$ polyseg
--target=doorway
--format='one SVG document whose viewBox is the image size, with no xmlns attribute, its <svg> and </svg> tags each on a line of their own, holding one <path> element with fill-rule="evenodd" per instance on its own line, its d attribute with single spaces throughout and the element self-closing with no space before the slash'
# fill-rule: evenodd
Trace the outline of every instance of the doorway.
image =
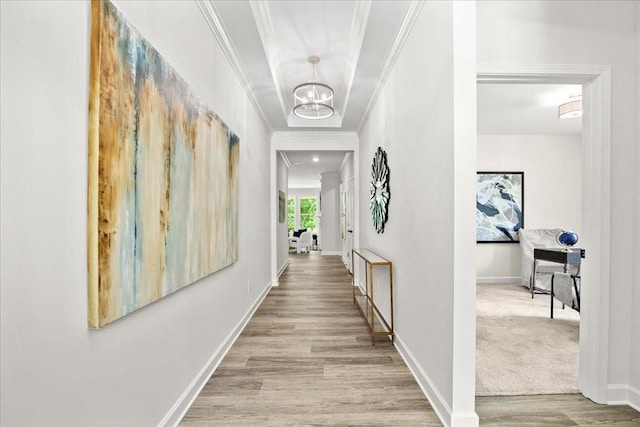
<svg viewBox="0 0 640 427">
<path fill-rule="evenodd" d="M 272 249 L 271 254 L 272 276 L 272 286 L 277 286 L 279 277 L 288 266 L 288 225 L 286 221 L 279 222 L 280 190 L 285 192 L 284 199 L 288 188 L 288 176 L 289 166 L 282 164 L 281 153 L 299 152 L 303 155 L 313 157 L 314 153 L 320 157 L 324 153 L 341 152 L 344 165 L 340 165 L 335 173 L 335 194 L 322 194 L 321 188 L 317 200 L 317 210 L 319 218 L 315 226 L 318 230 L 317 237 L 317 253 L 325 255 L 341 255 L 341 250 L 339 206 L 340 200 L 340 180 L 341 172 L 348 163 L 354 189 L 352 210 L 353 216 L 352 240 L 357 246 L 358 212 L 358 139 L 355 133 L 347 132 L 277 132 L 272 136 L 271 159 L 271 188 L 274 195 L 271 210 L 271 235 Z M 332 249 L 331 243 L 327 238 L 335 236 Z M 349 162 L 344 161 L 348 152 Z M 316 177 L 323 172 L 315 171 Z M 334 217 L 324 215 L 331 212 Z M 325 176 L 330 180 L 334 176 Z"/>
<path fill-rule="evenodd" d="M 529 275 L 532 259 L 522 257 L 518 229 L 546 231 L 546 239 L 535 246 L 555 246 L 556 229 L 572 230 L 581 236 L 581 117 L 558 118 L 558 106 L 581 95 L 581 85 L 499 83 L 477 85 L 478 113 L 477 162 L 479 199 L 484 207 L 476 216 L 481 219 L 476 250 L 477 303 L 476 308 L 476 396 L 490 396 L 579 393 L 578 383 L 579 313 L 569 308 L 562 311 L 557 303 L 554 319 L 550 319 L 550 297 L 544 290 L 532 298 L 523 275 Z M 549 286 L 550 275 L 544 275 L 540 286 Z M 562 266 L 550 264 L 545 269 L 556 268 L 562 272 Z"/>
<path fill-rule="evenodd" d="M 581 155 L 582 181 L 581 190 L 581 228 L 583 232 L 580 245 L 589 251 L 589 261 L 584 263 L 581 271 L 583 288 L 579 346 L 579 370 L 578 379 L 580 392 L 597 403 L 606 403 L 606 383 L 608 364 L 609 332 L 609 256 L 610 252 L 609 231 L 610 204 L 608 191 L 610 179 L 610 127 L 611 97 L 610 66 L 501 66 L 478 66 L 477 83 L 520 83 L 581 84 L 583 88 L 583 133 Z"/>
</svg>

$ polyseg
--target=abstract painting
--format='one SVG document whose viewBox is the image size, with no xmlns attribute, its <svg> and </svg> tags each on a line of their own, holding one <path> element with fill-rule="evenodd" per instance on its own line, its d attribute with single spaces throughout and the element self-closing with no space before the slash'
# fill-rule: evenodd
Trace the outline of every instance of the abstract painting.
<svg viewBox="0 0 640 427">
<path fill-rule="evenodd" d="M 476 205 L 477 243 L 518 243 L 518 232 L 524 225 L 524 172 L 478 172 L 476 187 Z"/>
<path fill-rule="evenodd" d="M 108 0 L 92 0 L 89 107 L 88 248 L 88 323 L 90 328 L 99 328 L 119 318 L 237 261 L 238 257 L 238 193 L 239 139 L 193 91 L 164 58 L 132 27 Z"/>
</svg>

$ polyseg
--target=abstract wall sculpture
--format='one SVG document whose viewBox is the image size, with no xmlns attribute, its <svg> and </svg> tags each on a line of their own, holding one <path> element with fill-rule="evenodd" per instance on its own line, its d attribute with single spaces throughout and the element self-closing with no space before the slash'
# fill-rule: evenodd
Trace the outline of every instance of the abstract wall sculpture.
<svg viewBox="0 0 640 427">
<path fill-rule="evenodd" d="M 477 243 L 518 243 L 518 232 L 524 225 L 524 172 L 478 172 L 476 188 L 476 209 Z"/>
<path fill-rule="evenodd" d="M 238 189 L 239 139 L 192 91 L 188 85 L 156 50 L 130 25 L 109 1 L 93 0 L 92 7 L 89 120 L 88 235 L 88 325 L 97 329 L 238 260 Z"/>
<path fill-rule="evenodd" d="M 388 219 L 388 206 L 390 198 L 389 177 L 389 169 L 387 163 L 386 153 L 379 146 L 373 158 L 372 169 L 372 180 L 370 184 L 370 210 L 374 227 L 378 233 L 383 233 L 385 224 Z"/>
</svg>

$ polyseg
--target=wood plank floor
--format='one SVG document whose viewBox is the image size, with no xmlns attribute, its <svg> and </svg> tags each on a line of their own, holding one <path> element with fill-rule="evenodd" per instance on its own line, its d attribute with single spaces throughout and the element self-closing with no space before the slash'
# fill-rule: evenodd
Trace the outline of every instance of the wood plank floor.
<svg viewBox="0 0 640 427">
<path fill-rule="evenodd" d="M 300 425 L 376 425 L 441 426 L 440 422 L 398 353 L 388 340 L 381 338 L 372 346 L 368 329 L 352 300 L 351 279 L 339 256 L 324 256 L 313 253 L 289 256 L 291 263 L 280 279 L 280 285 L 271 291 L 183 419 L 182 425 L 262 425 L 277 426 Z"/>
<path fill-rule="evenodd" d="M 271 291 L 187 413 L 181 426 L 257 426 L 326 425 L 441 426 L 440 422 L 399 355 L 390 343 L 381 338 L 372 346 L 366 325 L 352 301 L 351 280 L 339 257 L 312 254 L 290 255 L 291 264 L 280 278 L 280 286 Z M 477 397 L 476 406 L 481 426 L 584 426 L 598 424 L 621 427 L 640 426 L 640 414 L 631 408 L 597 405 L 580 395 L 540 396 Z"/>
<path fill-rule="evenodd" d="M 480 426 L 501 426 L 535 427 L 542 426 L 586 426 L 601 425 L 621 427 L 635 427 L 640 426 L 640 413 L 628 406 L 610 406 L 596 404 L 581 395 L 575 394 L 562 395 L 511 396 L 491 397 L 476 397 L 476 411 L 480 417 Z"/>
</svg>

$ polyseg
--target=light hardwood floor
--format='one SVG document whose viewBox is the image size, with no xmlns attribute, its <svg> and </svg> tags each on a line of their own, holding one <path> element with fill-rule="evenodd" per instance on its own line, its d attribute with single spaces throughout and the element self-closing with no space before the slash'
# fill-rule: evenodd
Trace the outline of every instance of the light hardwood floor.
<svg viewBox="0 0 640 427">
<path fill-rule="evenodd" d="M 181 424 L 185 426 L 221 426 L 236 425 L 255 426 L 322 425 L 435 426 L 442 425 L 399 355 L 389 341 L 380 337 L 372 347 L 368 330 L 352 300 L 351 278 L 338 256 L 323 256 L 313 253 L 290 256 L 291 263 L 280 279 L 280 286 L 271 291 L 189 410 Z M 638 413 L 627 407 L 608 407 L 594 404 L 577 395 L 555 397 L 494 397 L 477 399 L 477 408 L 482 426 L 571 426 L 598 423 L 619 426 L 639 426 Z"/>
</svg>

